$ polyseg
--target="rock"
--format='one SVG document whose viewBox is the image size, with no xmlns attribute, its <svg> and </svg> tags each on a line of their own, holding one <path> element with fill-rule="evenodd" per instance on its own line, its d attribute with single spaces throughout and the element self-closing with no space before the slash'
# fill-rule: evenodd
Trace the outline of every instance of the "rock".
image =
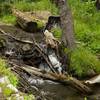
<svg viewBox="0 0 100 100">
<path fill-rule="evenodd" d="M 31 46 L 29 44 L 25 44 L 26 45 L 23 45 L 22 49 L 24 50 L 22 51 L 27 51 L 31 49 Z"/>
<path fill-rule="evenodd" d="M 87 72 L 87 76 L 92 77 L 96 75 L 95 71 L 93 69 L 89 69 Z"/>
<path fill-rule="evenodd" d="M 12 84 L 8 84 L 7 87 L 14 91 L 16 93 L 18 93 L 18 89 L 13 86 Z"/>
<path fill-rule="evenodd" d="M 2 77 L 0 79 L 0 83 L 3 84 L 10 84 L 10 82 L 7 76 Z"/>
</svg>

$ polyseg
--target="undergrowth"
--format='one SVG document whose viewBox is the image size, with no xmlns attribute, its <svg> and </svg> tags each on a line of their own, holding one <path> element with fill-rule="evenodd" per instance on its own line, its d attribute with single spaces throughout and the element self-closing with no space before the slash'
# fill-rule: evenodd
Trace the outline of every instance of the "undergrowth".
<svg viewBox="0 0 100 100">
<path fill-rule="evenodd" d="M 86 48 L 89 48 L 91 51 L 92 52 L 96 54 L 96 53 L 100 53 L 100 11 L 97 10 L 95 6 L 95 1 L 90 0 L 86 0 L 89 2 L 83 2 L 79 0 L 76 1 L 78 2 L 76 2 L 73 0 L 69 0 L 70 5 L 72 10 L 74 20 L 75 36 L 77 40 L 82 42 L 84 43 Z"/>
<path fill-rule="evenodd" d="M 7 76 L 12 84 L 15 86 L 17 86 L 18 82 L 18 80 L 16 76 L 15 77 L 14 73 L 11 73 L 13 72 L 9 69 L 8 65 L 5 60 L 4 60 L 0 58 L 0 76 Z"/>
<path fill-rule="evenodd" d="M 76 73 L 73 74 L 83 77 L 81 76 L 86 76 L 90 70 L 94 70 L 96 73 L 100 73 L 100 62 L 95 55 L 90 52 L 90 51 L 85 48 L 81 46 L 77 47 L 72 53 L 71 60 L 71 64 L 70 68 L 71 66 L 70 70 L 72 70 Z"/>
</svg>

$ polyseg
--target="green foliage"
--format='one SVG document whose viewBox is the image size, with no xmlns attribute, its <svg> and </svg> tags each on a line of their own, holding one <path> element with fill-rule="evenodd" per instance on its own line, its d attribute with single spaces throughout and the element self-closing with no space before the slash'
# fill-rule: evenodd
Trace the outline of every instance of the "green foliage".
<svg viewBox="0 0 100 100">
<path fill-rule="evenodd" d="M 5 23 L 9 24 L 12 23 L 10 24 L 15 24 L 16 18 L 12 15 L 4 15 L 6 16 L 2 16 L 0 20 Z"/>
<path fill-rule="evenodd" d="M 78 40 L 84 43 L 85 43 L 85 47 L 91 48 L 90 49 L 91 51 L 95 53 L 100 53 L 100 15 L 99 11 L 96 10 L 95 5 L 95 1 L 90 0 L 86 0 L 89 2 L 83 2 L 79 0 L 77 0 L 77 2 L 74 0 L 70 0 L 69 3 L 72 9 L 72 10 L 74 21 L 75 35 L 77 39 Z"/>
<path fill-rule="evenodd" d="M 7 96 L 5 97 L 12 95 L 10 94 L 14 93 L 14 91 L 7 87 L 6 84 L 1 84 L 0 82 L 0 87 L 2 87 L 2 94 L 3 92 L 4 96 Z"/>
<path fill-rule="evenodd" d="M 15 3 L 14 6 L 18 9 L 24 11 L 35 11 L 39 10 L 39 11 L 43 10 L 47 10 L 54 14 L 57 14 L 58 10 L 55 6 L 56 5 L 52 4 L 49 0 L 41 0 L 35 1 L 33 0 L 33 2 L 31 1 L 32 2 L 28 1 L 27 2 L 25 1 L 20 1 Z"/>
<path fill-rule="evenodd" d="M 84 100 L 88 100 L 87 97 L 84 97 Z"/>
<path fill-rule="evenodd" d="M 11 14 L 11 4 L 7 3 L 9 2 L 3 2 L 5 3 L 0 3 L 0 16 L 7 15 L 7 14 Z M 1 1 L 0 0 L 0 2 L 1 2 Z"/>
<path fill-rule="evenodd" d="M 8 76 L 9 79 L 11 83 L 15 86 L 18 84 L 18 80 L 16 76 L 12 73 L 10 69 L 9 69 L 7 64 L 6 61 L 0 58 L 0 76 L 4 75 L 2 76 Z"/>
<path fill-rule="evenodd" d="M 60 39 L 62 34 L 62 31 L 60 27 L 55 27 L 57 28 L 52 28 L 51 32 L 53 33 L 56 38 Z"/>
<path fill-rule="evenodd" d="M 35 100 L 35 96 L 34 98 L 33 95 L 29 94 L 31 95 L 26 95 L 24 96 L 24 100 Z"/>
<path fill-rule="evenodd" d="M 4 88 L 3 93 L 4 94 L 7 96 L 9 96 L 14 92 L 12 90 L 8 88 Z"/>
<path fill-rule="evenodd" d="M 98 73 L 99 71 L 100 73 L 100 62 L 95 55 L 93 55 L 90 51 L 85 48 L 81 47 L 78 47 L 77 49 L 73 51 L 71 58 L 71 70 L 74 70 L 76 75 L 80 76 L 84 76 L 87 75 L 88 70 L 91 69 L 92 69 Z"/>
</svg>

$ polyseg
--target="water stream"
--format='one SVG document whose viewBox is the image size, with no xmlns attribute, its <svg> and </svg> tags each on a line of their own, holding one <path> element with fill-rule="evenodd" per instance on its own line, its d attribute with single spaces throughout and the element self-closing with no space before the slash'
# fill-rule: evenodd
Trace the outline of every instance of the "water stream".
<svg viewBox="0 0 100 100">
<path fill-rule="evenodd" d="M 94 87 L 93 88 L 94 93 L 92 95 L 86 96 L 88 95 L 83 95 L 83 94 L 78 92 L 77 90 L 72 88 L 71 86 L 67 85 L 66 86 L 59 83 L 48 80 L 43 79 L 39 77 L 33 76 L 35 77 L 30 77 L 30 76 L 24 73 L 23 75 L 26 80 L 28 81 L 31 86 L 32 87 L 34 87 L 31 89 L 34 89 L 34 93 L 33 94 L 37 97 L 35 98 L 39 98 L 36 100 L 100 100 L 100 85 L 98 85 Z M 15 33 L 16 36 L 16 32 L 20 32 L 22 35 L 23 38 L 23 34 L 26 32 L 24 32 L 16 29 L 16 31 L 14 26 L 14 28 L 10 26 L 8 27 L 1 26 L 1 28 L 4 28 L 4 30 L 9 30 L 8 33 Z M 25 38 L 29 36 L 29 34 L 27 34 Z M 41 95 L 43 98 L 44 99 L 41 99 Z M 9 29 L 10 28 L 12 29 Z"/>
<path fill-rule="evenodd" d="M 26 80 L 30 83 L 34 90 L 34 93 L 33 94 L 37 97 L 35 98 L 39 98 L 36 100 L 100 100 L 100 85 L 99 85 L 92 87 L 93 91 L 93 94 L 89 95 L 83 95 L 83 94 L 78 92 L 77 90 L 73 88 L 69 85 L 65 85 L 55 82 L 54 82 L 50 80 L 46 80 L 36 76 L 33 77 L 32 75 L 32 77 L 26 76 Z M 42 96 L 43 98 L 40 97 Z"/>
</svg>

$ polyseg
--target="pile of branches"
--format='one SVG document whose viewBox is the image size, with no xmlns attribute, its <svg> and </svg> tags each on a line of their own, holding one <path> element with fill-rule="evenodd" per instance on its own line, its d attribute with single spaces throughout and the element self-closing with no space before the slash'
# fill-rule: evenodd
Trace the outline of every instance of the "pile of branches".
<svg viewBox="0 0 100 100">
<path fill-rule="evenodd" d="M 23 51 L 17 52 L 17 55 L 20 54 L 20 57 L 18 56 L 16 56 L 20 58 L 19 63 L 15 63 L 14 61 L 11 61 L 11 59 L 8 61 L 9 63 L 12 67 L 11 69 L 23 80 L 21 84 L 24 86 L 28 87 L 28 89 L 32 91 L 32 88 L 25 78 L 23 77 L 23 73 L 26 73 L 30 75 L 31 76 L 35 76 L 33 75 L 40 77 L 54 81 L 59 82 L 62 84 L 67 85 L 69 85 L 68 84 L 76 89 L 81 92 L 85 94 L 89 94 L 93 92 L 92 91 L 91 88 L 86 85 L 85 83 L 80 81 L 73 77 L 68 74 L 65 65 L 67 63 L 63 61 L 68 59 L 64 58 L 63 58 L 65 54 L 62 51 L 60 47 L 61 46 L 61 42 L 56 39 L 53 35 L 52 33 L 47 30 L 45 30 L 42 32 L 43 38 L 44 36 L 43 41 L 40 42 L 42 43 L 38 43 L 34 37 L 31 38 L 33 38 L 32 41 L 23 40 L 17 39 L 19 38 L 14 37 L 8 33 L 7 34 L 4 30 L 0 29 L 0 33 L 1 33 L 7 37 L 11 38 L 15 41 L 19 43 L 19 44 L 22 43 L 24 44 Z M 18 18 L 22 19 L 17 21 L 19 22 L 20 21 L 21 24 L 19 24 L 24 30 L 23 25 L 27 25 L 28 21 L 30 21 L 31 20 L 26 20 L 29 18 L 24 18 L 25 21 L 21 21 L 23 20 L 23 16 L 25 14 L 21 14 L 22 16 L 21 16 L 17 14 Z M 11 52 L 7 52 L 6 51 L 7 55 L 11 56 L 15 53 L 10 51 Z M 29 46 L 31 46 L 31 50 L 30 48 Z M 25 24 L 23 23 L 25 22 Z M 32 23 L 31 25 L 33 25 Z"/>
</svg>

